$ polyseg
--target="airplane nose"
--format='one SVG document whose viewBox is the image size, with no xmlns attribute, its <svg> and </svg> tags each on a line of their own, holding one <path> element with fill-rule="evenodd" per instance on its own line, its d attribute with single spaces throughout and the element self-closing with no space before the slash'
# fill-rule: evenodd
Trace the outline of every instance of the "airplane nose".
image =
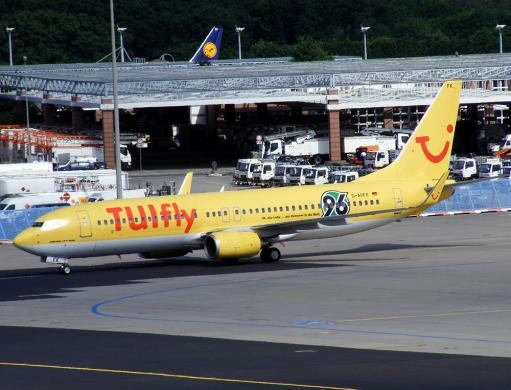
<svg viewBox="0 0 511 390">
<path fill-rule="evenodd" d="M 30 246 L 34 244 L 34 238 L 32 233 L 26 230 L 24 230 L 15 237 L 13 241 L 13 244 L 17 247 L 21 249 L 26 249 Z"/>
</svg>

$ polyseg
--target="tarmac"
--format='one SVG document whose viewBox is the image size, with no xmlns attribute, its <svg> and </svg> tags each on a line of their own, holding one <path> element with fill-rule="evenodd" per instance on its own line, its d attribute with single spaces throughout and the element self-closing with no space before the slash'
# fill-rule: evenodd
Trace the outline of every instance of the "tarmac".
<svg viewBox="0 0 511 390">
<path fill-rule="evenodd" d="M 62 389 L 74 380 L 78 388 L 113 388 L 142 388 L 143 383 L 155 388 L 229 388 L 261 387 L 288 388 L 290 384 L 334 388 L 507 388 L 511 382 L 511 290 L 508 283 L 511 272 L 509 231 L 511 216 L 508 212 L 440 217 L 412 218 L 364 233 L 332 239 L 286 243 L 280 263 L 263 265 L 256 257 L 228 266 L 206 259 L 202 251 L 174 260 L 142 260 L 135 255 L 72 260 L 73 272 L 68 276 L 59 275 L 55 266 L 39 263 L 37 258 L 8 245 L 0 245 L 0 375 L 14 388 L 30 388 L 30 372 L 41 376 L 40 385 L 62 370 Z M 230 176 L 206 176 L 206 172 L 197 172 L 192 190 L 229 186 Z M 112 370 L 107 372 L 80 370 L 86 367 Z M 232 382 L 216 381 L 212 378 L 236 379 Z M 149 376 L 150 371 L 171 376 Z M 99 354 L 108 347 L 111 353 Z M 176 181 L 184 175 L 175 173 Z"/>
</svg>

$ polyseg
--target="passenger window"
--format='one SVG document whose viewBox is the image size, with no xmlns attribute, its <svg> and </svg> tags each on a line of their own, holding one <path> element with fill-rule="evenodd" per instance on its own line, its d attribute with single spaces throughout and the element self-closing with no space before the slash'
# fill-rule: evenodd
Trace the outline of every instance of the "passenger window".
<svg viewBox="0 0 511 390">
<path fill-rule="evenodd" d="M 366 200 L 364 201 L 365 205 L 368 205 L 368 201 Z"/>
<path fill-rule="evenodd" d="M 99 220 L 97 221 L 98 225 L 101 225 L 101 221 Z"/>
<path fill-rule="evenodd" d="M 197 212 L 194 212 L 194 218 L 198 218 L 198 216 Z"/>
<path fill-rule="evenodd" d="M 315 209 L 315 205 L 313 204 L 311 204 L 311 209 Z"/>
<path fill-rule="evenodd" d="M 301 210 L 302 210 L 302 206 L 300 205 L 298 205 L 298 209 Z"/>
<path fill-rule="evenodd" d="M 307 210 L 308 210 L 308 206 L 306 205 L 304 205 L 304 209 Z"/>
<path fill-rule="evenodd" d="M 259 213 L 259 209 L 257 207 L 255 210 L 256 215 L 257 214 Z"/>
<path fill-rule="evenodd" d="M 126 220 L 124 217 L 122 220 L 124 225 L 125 223 L 126 225 Z"/>
<path fill-rule="evenodd" d="M 242 209 L 242 214 L 245 215 L 246 214 L 246 210 L 244 209 Z"/>
<path fill-rule="evenodd" d="M 372 206 L 374 203 L 374 202 L 371 198 L 370 203 Z"/>
<path fill-rule="evenodd" d="M 112 218 L 110 221 L 110 224 L 114 224 L 114 220 Z"/>
<path fill-rule="evenodd" d="M 380 203 L 378 199 L 376 199 L 376 204 L 379 205 L 379 203 Z"/>
<path fill-rule="evenodd" d="M 267 209 L 268 213 L 271 213 L 271 209 L 269 206 Z"/>
<path fill-rule="evenodd" d="M 228 213 L 225 209 L 224 214 L 225 217 L 226 215 L 227 217 Z"/>
<path fill-rule="evenodd" d="M 116 224 L 119 225 L 120 225 L 120 220 L 118 220 L 120 219 L 116 220 Z"/>
<path fill-rule="evenodd" d="M 252 214 L 253 214 L 253 209 L 249 209 L 249 213 Z"/>
<path fill-rule="evenodd" d="M 136 217 L 135 220 L 136 223 L 138 223 L 138 217 Z"/>
<path fill-rule="evenodd" d="M 283 208 L 281 205 L 280 208 L 279 208 L 281 212 L 283 212 Z"/>
<path fill-rule="evenodd" d="M 210 217 L 210 213 L 208 212 L 206 212 L 206 217 L 209 218 Z"/>
<path fill-rule="evenodd" d="M 147 221 L 150 222 L 152 221 L 152 219 L 149 215 L 149 217 L 147 217 Z"/>
<path fill-rule="evenodd" d="M 237 209 L 235 209 L 235 214 L 238 215 L 239 215 L 239 210 Z"/>
<path fill-rule="evenodd" d="M 289 206 L 286 206 L 286 211 L 289 211 Z"/>
<path fill-rule="evenodd" d="M 276 206 L 275 208 L 274 206 L 274 212 L 277 212 L 278 211 Z"/>
<path fill-rule="evenodd" d="M 105 220 L 103 221 L 104 225 L 107 225 L 107 220 Z"/>
<path fill-rule="evenodd" d="M 216 215 L 216 214 L 213 210 L 212 215 L 214 218 Z"/>
<path fill-rule="evenodd" d="M 265 209 L 263 208 L 261 208 L 261 213 L 265 213 Z M 256 210 L 257 210 L 257 209 L 256 208 Z"/>
<path fill-rule="evenodd" d="M 292 209 L 294 212 L 295 210 L 295 206 L 293 204 Z"/>
</svg>

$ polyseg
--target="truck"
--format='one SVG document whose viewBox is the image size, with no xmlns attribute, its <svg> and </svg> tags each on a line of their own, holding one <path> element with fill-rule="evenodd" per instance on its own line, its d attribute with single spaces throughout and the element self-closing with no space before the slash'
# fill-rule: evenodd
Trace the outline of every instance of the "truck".
<svg viewBox="0 0 511 390">
<path fill-rule="evenodd" d="M 498 147 L 498 150 L 494 151 L 493 154 L 496 157 L 500 157 L 501 159 L 510 158 L 511 158 L 511 134 L 506 134 L 501 140 L 501 142 Z"/>
<path fill-rule="evenodd" d="M 71 161 L 83 160 L 86 159 L 91 160 L 95 159 L 95 161 L 104 162 L 104 149 L 102 145 L 83 145 L 79 147 L 73 146 L 63 146 L 53 147 L 51 151 L 52 161 L 56 166 L 63 166 Z M 132 158 L 127 145 L 121 143 L 120 148 L 121 169 L 130 169 L 132 164 Z"/>
<path fill-rule="evenodd" d="M 237 161 L 237 165 L 233 175 L 233 183 L 237 185 L 245 185 L 249 183 L 249 180 L 252 180 L 256 164 L 260 164 L 261 159 L 240 159 Z"/>
<path fill-rule="evenodd" d="M 272 185 L 280 186 L 284 186 L 289 184 L 289 175 L 291 171 L 291 169 L 295 167 L 297 165 L 291 164 L 280 164 L 276 166 L 275 170 L 275 174 L 272 183 Z"/>
<path fill-rule="evenodd" d="M 387 150 L 381 151 L 372 151 L 368 152 L 364 160 L 364 167 L 370 169 L 375 169 L 382 168 L 388 165 L 394 161 L 398 157 L 400 150 Z"/>
<path fill-rule="evenodd" d="M 4 163 L 0 164 L 0 175 L 8 173 L 17 173 L 22 174 L 25 172 L 30 172 L 34 171 L 39 172 L 53 172 L 53 166 L 51 162 L 35 161 L 30 163 Z"/>
<path fill-rule="evenodd" d="M 360 174 L 356 171 L 336 171 L 331 174 L 330 178 L 330 182 L 333 183 L 347 183 L 358 179 Z"/>
<path fill-rule="evenodd" d="M 329 167 L 307 167 L 304 172 L 305 180 L 305 185 L 316 185 L 327 184 L 329 181 Z"/>
<path fill-rule="evenodd" d="M 101 169 L 103 170 L 85 171 L 74 171 L 71 173 L 64 171 L 44 172 L 40 173 L 36 172 L 24 172 L 23 174 L 15 173 L 5 174 L 0 176 L 0 196 L 7 194 L 34 193 L 40 193 L 78 190 L 82 187 L 90 187 L 94 186 L 101 189 L 113 189 L 116 185 L 116 175 L 115 170 Z M 129 188 L 128 176 L 127 172 L 122 172 L 121 177 L 123 189 Z"/>
<path fill-rule="evenodd" d="M 82 203 L 116 199 L 117 194 L 116 190 L 106 190 L 95 192 L 91 192 L 84 190 L 82 191 L 56 192 L 31 194 L 31 193 L 19 194 L 3 197 L 0 203 L 0 211 L 20 210 L 28 208 L 41 207 L 57 207 L 69 205 L 76 205 Z M 146 189 L 123 190 L 123 198 L 138 198 L 146 196 Z"/>
<path fill-rule="evenodd" d="M 254 170 L 253 175 L 252 182 L 253 180 L 254 185 L 259 185 L 262 187 L 267 187 L 271 186 L 275 173 L 276 162 L 271 160 L 267 161 L 262 161 L 260 169 Z"/>
<path fill-rule="evenodd" d="M 479 178 L 497 177 L 503 174 L 503 169 L 501 161 L 495 160 L 488 160 L 488 161 L 479 165 Z"/>
<path fill-rule="evenodd" d="M 478 171 L 476 159 L 472 158 L 460 157 L 454 160 L 452 164 L 452 168 L 451 173 L 455 180 L 467 180 L 478 177 Z"/>
<path fill-rule="evenodd" d="M 317 133 L 313 130 L 298 130 L 295 131 L 270 135 L 264 137 L 261 149 L 261 157 L 266 158 L 270 156 L 286 155 L 291 156 L 302 156 L 313 161 L 316 165 L 322 163 L 329 154 L 329 139 L 326 137 L 317 137 Z"/>
<path fill-rule="evenodd" d="M 305 185 L 305 170 L 308 168 L 313 168 L 309 165 L 295 165 L 290 169 L 289 174 L 289 184 L 292 185 Z"/>
<path fill-rule="evenodd" d="M 410 133 L 395 132 L 393 136 L 381 135 L 351 136 L 345 137 L 343 139 L 343 150 L 345 159 L 350 162 L 355 162 L 357 159 L 356 153 L 358 148 L 363 147 L 371 148 L 373 150 L 367 150 L 366 153 L 370 151 L 382 151 L 399 150 L 403 149 L 410 136 Z M 362 162 L 358 163 L 362 165 Z"/>
</svg>

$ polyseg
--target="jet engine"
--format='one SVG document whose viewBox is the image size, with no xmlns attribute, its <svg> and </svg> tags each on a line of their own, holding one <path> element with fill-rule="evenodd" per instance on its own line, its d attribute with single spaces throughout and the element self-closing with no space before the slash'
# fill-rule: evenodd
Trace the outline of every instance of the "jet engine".
<svg viewBox="0 0 511 390">
<path fill-rule="evenodd" d="M 258 254 L 261 249 L 261 241 L 258 235 L 252 232 L 218 232 L 207 236 L 204 240 L 204 249 L 207 256 L 212 259 L 235 259 L 245 257 L 250 257 Z"/>
</svg>

